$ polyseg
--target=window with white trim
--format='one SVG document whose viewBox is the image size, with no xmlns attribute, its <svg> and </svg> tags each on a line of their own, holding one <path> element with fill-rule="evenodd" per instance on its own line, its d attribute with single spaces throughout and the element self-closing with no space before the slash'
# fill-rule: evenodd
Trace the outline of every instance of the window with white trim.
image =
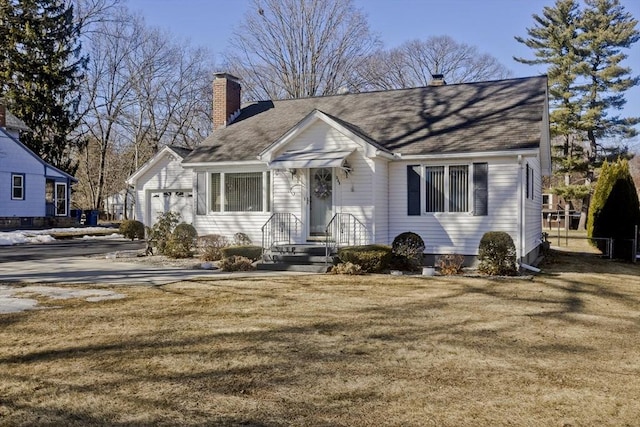
<svg viewBox="0 0 640 427">
<path fill-rule="evenodd" d="M 445 166 L 427 166 L 424 168 L 425 178 L 425 211 L 430 213 L 435 212 L 469 212 L 469 165 L 447 165 Z"/>
<path fill-rule="evenodd" d="M 24 184 L 25 176 L 22 174 L 12 174 L 11 177 L 12 187 L 12 191 L 11 196 L 12 200 L 24 200 Z"/>
<path fill-rule="evenodd" d="M 419 215 L 423 212 L 432 213 L 446 212 L 451 213 L 463 213 L 470 212 L 477 216 L 484 216 L 488 214 L 488 200 L 487 196 L 488 182 L 488 163 L 473 163 L 473 165 L 463 164 L 425 166 L 411 165 L 407 166 L 407 187 L 408 215 Z M 420 200 L 424 195 L 424 203 Z"/>
<path fill-rule="evenodd" d="M 209 173 L 209 211 L 216 212 L 264 212 L 271 210 L 270 201 L 270 186 L 271 176 L 269 171 L 264 172 Z M 198 214 L 202 214 L 204 210 L 202 201 L 199 196 L 202 194 L 201 175 L 197 177 L 198 192 Z"/>
<path fill-rule="evenodd" d="M 67 215 L 67 185 L 64 183 L 56 183 L 55 186 L 56 196 L 56 200 L 55 204 L 56 208 L 56 216 L 63 216 Z"/>
</svg>

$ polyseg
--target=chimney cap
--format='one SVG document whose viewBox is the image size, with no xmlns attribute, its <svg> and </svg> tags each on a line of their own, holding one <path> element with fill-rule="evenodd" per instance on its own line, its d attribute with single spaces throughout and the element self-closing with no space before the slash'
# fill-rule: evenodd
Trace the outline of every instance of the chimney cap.
<svg viewBox="0 0 640 427">
<path fill-rule="evenodd" d="M 436 73 L 438 74 L 432 74 L 432 79 L 429 84 L 431 86 L 438 86 L 445 85 L 447 84 L 444 78 L 444 74 Z"/>
<path fill-rule="evenodd" d="M 226 79 L 231 80 L 237 82 L 241 79 L 229 73 L 223 72 L 215 72 L 213 76 L 217 79 Z"/>
</svg>

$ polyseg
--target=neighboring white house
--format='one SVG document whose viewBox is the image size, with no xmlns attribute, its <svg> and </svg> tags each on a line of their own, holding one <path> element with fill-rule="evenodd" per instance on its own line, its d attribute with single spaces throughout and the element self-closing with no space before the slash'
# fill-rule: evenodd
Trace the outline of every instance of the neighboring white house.
<svg viewBox="0 0 640 427">
<path fill-rule="evenodd" d="M 194 225 L 200 235 L 246 233 L 254 242 L 268 245 L 282 241 L 301 244 L 328 238 L 340 244 L 391 243 L 396 235 L 410 230 L 424 238 L 427 255 L 459 253 L 470 257 L 477 256 L 480 238 L 487 231 L 507 231 L 515 242 L 519 259 L 528 263 L 537 257 L 541 234 L 541 176 L 550 174 L 550 151 L 546 76 L 452 85 L 436 84 L 426 87 L 289 100 L 252 102 L 240 108 L 240 86 L 237 78 L 223 73 L 215 75 L 213 131 L 209 138 L 185 157 L 166 147 L 128 180 L 136 192 L 136 215 L 149 225 L 155 212 L 183 206 L 172 197 L 178 190 L 193 210 L 184 217 Z"/>
<path fill-rule="evenodd" d="M 19 139 L 20 132 L 29 130 L 22 121 L 18 119 L 6 109 L 4 105 L 0 103 L 0 228 L 13 228 L 23 226 L 39 226 L 63 224 L 69 221 L 70 205 L 71 185 L 77 180 L 70 175 L 45 162 L 22 143 Z"/>
<path fill-rule="evenodd" d="M 114 220 L 118 221 L 126 219 L 131 219 L 135 218 L 135 199 L 132 191 L 122 190 L 119 192 L 111 195 L 104 198 L 103 202 L 104 210 L 108 220 Z"/>
</svg>

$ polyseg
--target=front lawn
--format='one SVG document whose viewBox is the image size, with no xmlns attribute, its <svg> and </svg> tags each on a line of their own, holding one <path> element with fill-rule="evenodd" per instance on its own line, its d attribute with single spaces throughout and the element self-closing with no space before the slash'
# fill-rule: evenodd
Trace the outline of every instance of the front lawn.
<svg viewBox="0 0 640 427">
<path fill-rule="evenodd" d="M 495 280 L 455 277 L 347 276 L 319 275 L 190 282 L 157 287 L 110 287 L 126 299 L 96 302 L 40 299 L 42 304 L 57 308 L 0 315 L 0 425 L 116 425 L 373 426 L 588 425 L 611 426 L 637 425 L 640 400 L 640 265 L 618 263 L 590 256 L 553 252 L 541 275 L 532 280 L 516 279 Z"/>
</svg>

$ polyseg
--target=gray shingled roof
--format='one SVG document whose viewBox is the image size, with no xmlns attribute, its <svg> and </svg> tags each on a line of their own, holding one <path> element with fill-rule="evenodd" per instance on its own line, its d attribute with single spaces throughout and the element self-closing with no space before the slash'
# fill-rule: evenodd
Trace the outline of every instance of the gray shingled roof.
<svg viewBox="0 0 640 427">
<path fill-rule="evenodd" d="M 31 131 L 31 129 L 21 120 L 14 115 L 8 110 L 6 110 L 6 128 L 11 129 L 23 131 Z"/>
<path fill-rule="evenodd" d="M 547 76 L 533 77 L 474 83 L 439 86 L 277 101 L 261 101 L 244 106 L 239 117 L 227 127 L 215 131 L 185 159 L 185 163 L 249 160 L 255 160 L 256 156 L 316 109 L 334 118 L 360 135 L 393 153 L 412 154 L 423 154 L 496 151 L 535 148 L 540 145 L 546 100 Z"/>
<path fill-rule="evenodd" d="M 177 154 L 183 159 L 187 157 L 192 151 L 192 149 L 173 145 L 170 145 L 169 148 Z"/>
</svg>

